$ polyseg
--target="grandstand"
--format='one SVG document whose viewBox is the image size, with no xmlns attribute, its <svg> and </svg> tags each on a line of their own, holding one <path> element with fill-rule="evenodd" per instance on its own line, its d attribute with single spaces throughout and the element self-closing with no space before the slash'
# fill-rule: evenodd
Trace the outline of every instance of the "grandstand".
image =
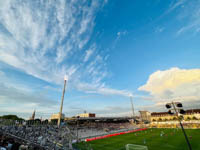
<svg viewBox="0 0 200 150">
<path fill-rule="evenodd" d="M 84 141 L 88 138 L 103 136 L 112 134 L 117 133 L 129 131 L 138 127 L 130 123 L 130 118 L 125 117 L 113 118 L 107 118 L 104 117 L 100 118 L 77 118 L 73 120 L 65 121 L 67 122 L 61 124 L 59 129 L 56 122 L 44 122 L 32 120 L 24 121 L 7 120 L 1 119 L 0 122 L 0 133 L 4 138 L 4 142 L 8 139 L 12 139 L 20 145 L 31 148 L 32 147 L 36 147 L 39 149 L 52 149 L 56 148 L 61 149 L 72 149 L 72 143 L 77 142 Z M 10 143 L 8 141 L 5 143 Z"/>
<path fill-rule="evenodd" d="M 138 128 L 138 126 L 134 124 L 131 124 L 131 118 L 127 117 L 98 117 L 94 118 L 76 118 L 75 120 L 71 120 L 68 122 L 67 123 L 72 132 L 76 135 L 79 140 L 83 140 L 89 137 L 94 137 L 108 134 L 112 133 L 116 133 L 129 130 L 134 130 L 132 129 Z"/>
</svg>

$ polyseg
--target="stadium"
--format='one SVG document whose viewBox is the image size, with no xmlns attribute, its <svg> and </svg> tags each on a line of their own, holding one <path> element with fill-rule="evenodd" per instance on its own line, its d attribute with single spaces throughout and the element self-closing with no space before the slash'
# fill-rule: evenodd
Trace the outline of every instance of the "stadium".
<svg viewBox="0 0 200 150">
<path fill-rule="evenodd" d="M 157 122 L 155 127 L 155 122 L 147 122 L 146 118 L 143 111 L 142 116 L 138 117 L 74 117 L 70 119 L 69 118 L 61 120 L 61 124 L 60 127 L 57 126 L 58 120 L 52 119 L 52 121 L 47 120 L 43 121 L 34 118 L 36 113 L 34 110 L 31 120 L 21 120 L 17 118 L 11 119 L 12 116 L 5 116 L 0 119 L 0 137 L 3 145 L 9 143 L 21 149 L 61 149 L 66 150 L 70 149 L 81 150 L 99 150 L 103 149 L 108 150 L 138 150 L 142 149 L 154 150 L 161 149 L 166 150 L 170 149 L 175 150 L 179 150 L 188 149 L 188 146 L 184 136 L 183 130 L 181 129 L 180 120 L 163 121 Z M 188 139 L 193 149 L 199 149 L 200 147 L 199 143 L 200 127 L 199 118 L 187 121 L 181 119 L 181 122 Z M 194 113 L 190 114 L 198 116 L 200 112 L 193 110 Z M 155 118 L 155 113 L 151 113 L 153 118 Z M 188 114 L 184 114 L 183 116 L 188 116 Z M 148 119 L 152 119 L 148 117 Z"/>
<path fill-rule="evenodd" d="M 0 0 L 0 150 L 200 150 L 200 63 L 199 59 L 200 53 L 200 0 L 67 0 Z"/>
</svg>

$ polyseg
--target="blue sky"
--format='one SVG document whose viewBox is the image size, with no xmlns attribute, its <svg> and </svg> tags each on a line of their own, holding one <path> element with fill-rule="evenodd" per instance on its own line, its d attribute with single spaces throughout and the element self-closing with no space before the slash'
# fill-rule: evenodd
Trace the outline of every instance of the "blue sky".
<svg viewBox="0 0 200 150">
<path fill-rule="evenodd" d="M 200 0 L 142 0 L 112 1 L 108 0 L 88 1 L 89 0 L 77 1 L 64 0 L 58 1 L 40 1 L 9 0 L 0 2 L 0 114 L 11 114 L 15 113 L 23 117 L 28 118 L 35 108 L 37 117 L 47 118 L 53 113 L 57 113 L 59 108 L 63 85 L 63 79 L 65 74 L 69 76 L 63 110 L 66 116 L 72 116 L 85 111 L 96 113 L 99 116 L 125 116 L 130 115 L 130 95 L 133 95 L 134 105 L 136 111 L 140 110 L 157 111 L 165 111 L 164 104 L 169 101 L 174 100 L 182 101 L 186 108 L 195 108 L 199 106 L 200 96 L 200 63 L 199 59 L 200 53 L 200 47 L 199 43 L 200 37 Z"/>
</svg>

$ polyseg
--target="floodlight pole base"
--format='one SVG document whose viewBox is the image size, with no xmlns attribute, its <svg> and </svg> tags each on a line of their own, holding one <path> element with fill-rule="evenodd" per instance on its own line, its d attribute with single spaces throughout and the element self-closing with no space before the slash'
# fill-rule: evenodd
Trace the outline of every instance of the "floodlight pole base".
<svg viewBox="0 0 200 150">
<path fill-rule="evenodd" d="M 192 148 L 190 144 L 189 140 L 184 129 L 182 124 L 180 120 L 180 125 L 181 127 L 186 140 L 189 148 L 189 150 L 192 150 Z"/>
</svg>

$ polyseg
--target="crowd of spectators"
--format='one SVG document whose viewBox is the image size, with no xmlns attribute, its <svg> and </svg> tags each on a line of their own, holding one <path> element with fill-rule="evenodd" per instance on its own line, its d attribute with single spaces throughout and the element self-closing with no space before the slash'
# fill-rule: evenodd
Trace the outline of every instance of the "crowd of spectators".
<svg viewBox="0 0 200 150">
<path fill-rule="evenodd" d="M 69 123 L 64 123 L 59 129 L 57 125 L 49 124 L 36 124 L 31 124 L 20 122 L 22 123 L 6 120 L 6 124 L 0 120 L 0 150 L 36 150 L 34 149 L 41 150 L 66 150 L 73 149 L 72 144 L 78 141 L 84 140 L 85 138 L 98 136 L 103 135 L 120 132 L 133 129 L 138 128 L 129 122 L 82 122 L 82 123 L 78 121 L 71 124 Z"/>
<path fill-rule="evenodd" d="M 0 132 L 0 150 L 42 150 L 44 149 L 39 146 L 30 144 L 29 144 L 20 139 L 16 138 L 13 137 L 8 135 L 2 134 Z"/>
<path fill-rule="evenodd" d="M 33 126 L 27 125 L 12 125 L 8 126 L 0 126 L 0 133 L 2 133 L 2 135 L 12 137 L 8 141 L 5 137 L 3 142 L 1 142 L 1 147 L 7 148 L 5 149 L 8 150 L 13 150 L 10 147 L 14 146 L 12 138 L 14 139 L 18 139 L 25 148 L 23 149 L 31 150 L 31 148 L 37 147 L 37 149 L 58 150 L 68 150 L 70 146 L 70 139 L 71 134 L 69 129 L 65 127 L 57 128 L 57 126 L 47 125 L 31 125 Z M 17 150 L 20 148 L 16 149 Z"/>
</svg>

